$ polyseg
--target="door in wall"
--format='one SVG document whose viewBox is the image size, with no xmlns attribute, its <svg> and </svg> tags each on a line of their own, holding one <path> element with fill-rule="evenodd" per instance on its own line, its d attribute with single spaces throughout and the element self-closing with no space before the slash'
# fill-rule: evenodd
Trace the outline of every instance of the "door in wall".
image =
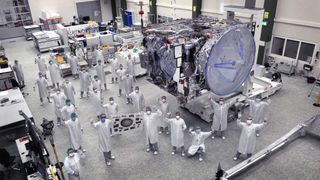
<svg viewBox="0 0 320 180">
<path fill-rule="evenodd" d="M 80 2 L 76 3 L 79 20 L 79 22 L 88 21 L 88 20 L 93 21 L 101 22 L 102 20 L 101 10 L 100 1 L 96 1 Z"/>
</svg>

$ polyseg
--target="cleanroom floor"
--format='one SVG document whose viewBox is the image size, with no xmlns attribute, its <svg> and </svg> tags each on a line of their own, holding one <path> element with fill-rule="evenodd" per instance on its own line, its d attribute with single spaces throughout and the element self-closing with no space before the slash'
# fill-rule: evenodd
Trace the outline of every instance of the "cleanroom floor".
<svg viewBox="0 0 320 180">
<path fill-rule="evenodd" d="M 111 167 L 107 167 L 103 159 L 103 155 L 99 152 L 97 134 L 90 124 L 91 119 L 95 119 L 95 111 L 90 99 L 79 99 L 79 81 L 68 77 L 75 87 L 77 92 L 76 97 L 76 105 L 78 106 L 79 118 L 84 129 L 83 140 L 84 146 L 87 150 L 84 168 L 82 172 L 87 180 L 113 180 L 170 179 L 181 179 L 208 180 L 214 178 L 219 161 L 223 169 L 228 169 L 236 164 L 232 159 L 237 149 L 240 131 L 235 122 L 231 122 L 226 133 L 227 140 L 216 139 L 212 140 L 211 138 L 206 141 L 206 152 L 203 163 L 196 158 L 187 159 L 178 155 L 171 156 L 170 136 L 161 134 L 159 144 L 160 154 L 155 156 L 145 151 L 144 133 L 136 132 L 126 135 L 112 137 L 112 151 L 116 158 Z M 307 84 L 305 79 L 301 77 L 288 77 L 283 74 L 283 88 L 273 96 L 270 111 L 271 117 L 268 123 L 257 140 L 256 152 L 265 147 L 286 133 L 299 123 L 303 122 L 318 113 L 319 109 L 312 106 L 313 98 L 308 98 L 307 95 L 311 86 Z M 273 156 L 241 175 L 236 179 L 288 179 L 292 180 L 311 179 L 320 179 L 319 169 L 320 165 L 320 141 L 308 138 L 307 140 L 301 139 L 297 140 Z M 40 106 L 38 92 L 32 89 L 37 78 L 38 68 L 34 62 L 37 52 L 32 41 L 27 41 L 23 38 L 2 41 L 11 64 L 18 58 L 24 69 L 26 85 L 25 91 L 31 94 L 25 98 L 39 128 L 43 117 L 51 120 L 55 119 L 52 103 Z M 188 127 L 200 125 L 204 131 L 209 131 L 211 125 L 185 110 L 178 108 L 175 97 L 169 94 L 150 83 L 144 78 L 140 78 L 137 82 L 146 99 L 146 104 L 151 106 L 157 103 L 157 99 L 163 95 L 168 96 L 169 100 L 174 107 L 171 109 L 179 109 Z M 66 155 L 66 151 L 70 146 L 69 134 L 66 127 L 54 127 L 55 132 L 54 137 L 60 161 L 63 161 Z M 115 98 L 115 102 L 119 104 L 120 113 L 132 112 L 132 105 L 126 105 L 124 97 L 117 97 L 118 89 L 117 84 L 111 84 L 110 73 L 107 77 L 109 91 L 102 91 L 106 102 L 111 95 Z M 51 156 L 52 162 L 56 162 L 51 145 L 47 139 L 46 144 Z M 190 145 L 191 139 L 186 130 L 185 135 L 186 148 Z M 47 57 L 48 53 L 42 55 Z"/>
</svg>

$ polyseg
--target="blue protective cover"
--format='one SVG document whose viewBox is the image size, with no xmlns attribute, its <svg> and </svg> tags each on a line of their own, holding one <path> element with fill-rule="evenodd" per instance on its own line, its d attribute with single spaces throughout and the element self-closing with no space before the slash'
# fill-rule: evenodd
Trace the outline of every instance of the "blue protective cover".
<svg viewBox="0 0 320 180">
<path fill-rule="evenodd" d="M 225 96 L 230 94 L 238 90 L 249 75 L 251 69 L 253 65 L 255 58 L 255 44 L 254 39 L 251 33 L 247 27 L 234 27 L 228 31 L 215 43 L 211 49 L 210 55 L 207 61 L 205 72 L 206 81 L 211 91 L 215 94 L 221 96 Z"/>
</svg>

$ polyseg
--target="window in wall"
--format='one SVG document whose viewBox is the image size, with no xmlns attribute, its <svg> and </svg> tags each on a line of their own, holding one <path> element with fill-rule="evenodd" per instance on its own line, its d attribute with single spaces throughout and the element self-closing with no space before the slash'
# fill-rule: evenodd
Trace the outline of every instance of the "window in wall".
<svg viewBox="0 0 320 180">
<path fill-rule="evenodd" d="M 282 55 L 283 51 L 283 47 L 284 47 L 285 40 L 284 38 L 274 37 L 273 39 L 273 43 L 271 51 L 272 54 Z"/>
<path fill-rule="evenodd" d="M 314 49 L 315 49 L 315 45 L 313 44 L 302 42 L 301 45 L 299 54 L 298 59 L 304 61 L 308 61 L 308 57 L 313 57 Z"/>
<path fill-rule="evenodd" d="M 287 40 L 285 50 L 284 56 L 291 58 L 296 59 L 298 51 L 299 45 L 299 41 L 289 40 Z"/>
<path fill-rule="evenodd" d="M 283 37 L 273 37 L 273 39 L 271 47 L 271 54 L 285 57 L 297 60 L 305 61 L 310 63 L 310 62 L 313 57 L 316 46 L 316 44 L 311 42 L 307 42 L 296 40 L 290 39 Z"/>
</svg>

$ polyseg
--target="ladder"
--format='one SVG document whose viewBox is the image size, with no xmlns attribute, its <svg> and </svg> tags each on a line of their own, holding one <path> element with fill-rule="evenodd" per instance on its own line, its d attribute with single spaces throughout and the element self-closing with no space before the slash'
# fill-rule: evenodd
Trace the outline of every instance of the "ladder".
<svg viewBox="0 0 320 180">
<path fill-rule="evenodd" d="M 319 73 L 314 83 L 313 84 L 311 89 L 308 95 L 308 97 L 310 97 L 315 87 L 320 86 L 320 73 Z"/>
</svg>

